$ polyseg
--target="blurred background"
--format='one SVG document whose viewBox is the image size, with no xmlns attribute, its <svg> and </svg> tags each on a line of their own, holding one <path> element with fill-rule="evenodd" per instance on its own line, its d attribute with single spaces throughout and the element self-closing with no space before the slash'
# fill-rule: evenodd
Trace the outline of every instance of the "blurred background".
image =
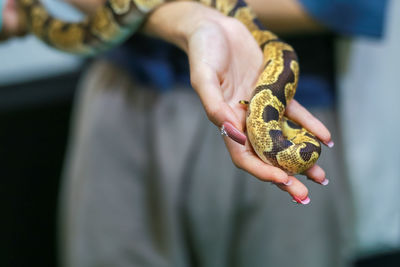
<svg viewBox="0 0 400 267">
<path fill-rule="evenodd" d="M 11 40 L 0 44 L 0 154 L 1 170 L 0 189 L 1 217 L 0 266 L 56 266 L 56 209 L 61 170 L 66 145 L 72 101 L 77 82 L 84 60 L 49 48 L 32 36 L 28 36 Z M 63 5 L 63 15 L 71 18 L 79 16 L 77 12 Z"/>
<path fill-rule="evenodd" d="M 0 46 L 0 156 L 2 177 L 0 181 L 0 201 L 2 205 L 2 229 L 0 266 L 55 266 L 55 236 L 56 210 L 59 181 L 66 143 L 72 100 L 82 63 L 81 59 L 57 52 L 49 49 L 32 37 L 10 41 Z"/>
</svg>

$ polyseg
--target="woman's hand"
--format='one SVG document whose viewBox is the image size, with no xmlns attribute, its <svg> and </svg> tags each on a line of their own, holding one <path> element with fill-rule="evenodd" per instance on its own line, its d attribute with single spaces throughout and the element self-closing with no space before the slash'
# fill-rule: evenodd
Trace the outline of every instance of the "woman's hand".
<svg viewBox="0 0 400 267">
<path fill-rule="evenodd" d="M 193 87 L 199 95 L 209 119 L 218 127 L 224 126 L 228 134 L 236 132 L 236 141 L 245 141 L 246 136 L 242 133 L 245 129 L 245 117 L 246 111 L 238 100 L 249 100 L 263 63 L 261 50 L 248 30 L 238 20 L 226 17 L 214 10 L 195 3 L 180 2 L 167 4 L 157 9 L 150 17 L 145 26 L 145 31 L 174 43 L 186 51 L 189 57 L 190 64 L 191 80 Z M 234 164 L 261 180 L 273 182 L 280 188 L 290 194 L 296 202 L 305 204 L 309 202 L 307 187 L 293 176 L 289 176 L 282 170 L 265 163 L 256 155 L 248 141 L 242 145 L 225 136 L 225 142 Z M 286 115 L 312 132 L 325 144 L 332 144 L 330 134 L 326 127 L 297 102 L 293 100 L 287 106 Z M 324 172 L 319 166 L 315 165 L 304 173 L 314 181 L 323 184 L 328 184 Z"/>
<path fill-rule="evenodd" d="M 202 102 L 209 119 L 218 127 L 224 126 L 230 136 L 234 132 L 235 139 L 245 145 L 239 144 L 228 137 L 224 138 L 228 150 L 235 165 L 261 180 L 273 182 L 280 188 L 288 192 L 297 202 L 305 204 L 309 202 L 307 188 L 296 178 L 288 175 L 280 169 L 267 164 L 260 160 L 251 147 L 243 132 L 245 128 L 245 109 L 237 101 L 242 100 L 249 100 L 256 81 L 260 73 L 263 61 L 261 51 L 249 31 L 237 20 L 228 18 L 217 11 L 194 2 L 171 2 L 160 6 L 150 14 L 144 26 L 145 32 L 175 44 L 184 50 L 188 55 L 190 63 L 191 81 Z M 297 102 L 293 100 L 288 104 L 286 114 L 290 118 L 307 128 L 326 144 L 330 143 L 330 133 L 322 124 Z M 310 179 L 322 184 L 326 184 L 325 173 L 319 166 L 315 165 L 305 173 Z M 92 0 L 84 1 L 85 5 L 77 0 L 68 0 L 77 5 L 88 13 L 93 12 L 105 0 Z"/>
</svg>

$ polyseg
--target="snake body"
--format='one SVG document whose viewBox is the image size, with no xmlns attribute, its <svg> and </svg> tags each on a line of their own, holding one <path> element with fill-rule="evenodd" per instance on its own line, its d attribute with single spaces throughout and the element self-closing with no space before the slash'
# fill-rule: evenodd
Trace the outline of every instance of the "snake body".
<svg viewBox="0 0 400 267">
<path fill-rule="evenodd" d="M 203 4 L 216 9 L 228 16 L 236 18 L 244 24 L 251 33 L 263 51 L 264 59 L 264 68 L 257 82 L 248 105 L 246 124 L 248 138 L 254 150 L 263 161 L 278 167 L 290 174 L 302 173 L 316 162 L 321 152 L 321 145 L 317 138 L 302 127 L 291 121 L 284 116 L 286 105 L 294 96 L 299 76 L 299 66 L 296 54 L 292 47 L 284 42 L 271 32 L 263 28 L 250 8 L 241 0 L 198 0 Z M 32 33 L 51 46 L 67 52 L 84 55 L 94 55 L 125 40 L 139 28 L 147 13 L 168 0 L 110 0 L 92 15 L 87 17 L 84 21 L 77 23 L 65 22 L 51 16 L 39 0 L 17 0 Z"/>
</svg>

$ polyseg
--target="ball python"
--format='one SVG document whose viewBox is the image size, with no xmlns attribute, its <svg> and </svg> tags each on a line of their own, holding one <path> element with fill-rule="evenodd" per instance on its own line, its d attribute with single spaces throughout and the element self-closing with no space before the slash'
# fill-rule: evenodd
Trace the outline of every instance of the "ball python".
<svg viewBox="0 0 400 267">
<path fill-rule="evenodd" d="M 282 169 L 290 174 L 302 173 L 316 162 L 321 152 L 321 146 L 319 140 L 312 134 L 294 122 L 284 116 L 286 106 L 294 96 L 299 78 L 299 66 L 297 56 L 292 47 L 280 39 L 273 33 L 265 29 L 257 19 L 254 13 L 243 0 L 198 0 L 199 2 L 215 9 L 228 16 L 236 18 L 244 24 L 251 33 L 262 50 L 264 57 L 264 68 L 256 84 L 250 100 L 245 102 L 247 106 L 246 127 L 248 138 L 254 150 L 261 159 L 266 162 Z M 65 22 L 51 16 L 39 0 L 17 0 L 31 32 L 50 46 L 67 52 L 84 55 L 95 55 L 124 41 L 140 27 L 149 12 L 168 0 L 109 0 L 94 13 L 78 23 Z"/>
</svg>

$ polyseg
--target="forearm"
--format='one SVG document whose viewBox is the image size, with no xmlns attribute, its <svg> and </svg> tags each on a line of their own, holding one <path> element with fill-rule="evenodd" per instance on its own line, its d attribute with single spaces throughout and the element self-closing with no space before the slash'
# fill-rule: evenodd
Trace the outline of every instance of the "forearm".
<svg viewBox="0 0 400 267">
<path fill-rule="evenodd" d="M 175 44 L 185 50 L 184 37 L 190 36 L 190 31 L 197 27 L 199 23 L 203 23 L 214 20 L 214 21 L 221 20 L 222 15 L 218 12 L 200 4 L 189 1 L 185 2 L 180 1 L 173 3 L 169 3 L 158 9 L 150 15 L 144 27 L 145 32 L 159 37 Z M 309 16 L 297 0 L 246 0 L 253 8 L 257 16 L 268 29 L 279 34 L 321 33 L 327 30 Z"/>
<path fill-rule="evenodd" d="M 186 41 L 191 32 L 196 27 L 201 23 L 212 20 L 214 21 L 225 17 L 222 14 L 215 10 L 193 1 L 172 1 L 158 7 L 147 16 L 145 24 L 143 25 L 142 32 L 163 39 L 180 47 L 181 49 L 186 50 Z M 82 11 L 88 14 L 93 13 L 98 7 L 106 2 L 106 0 L 65 0 L 67 1 Z"/>
<path fill-rule="evenodd" d="M 306 10 L 301 5 L 298 0 L 245 0 L 253 9 L 263 24 L 267 26 L 270 30 L 279 34 L 295 34 L 313 32 L 322 32 L 326 30 L 323 27 L 310 17 Z M 83 11 L 87 13 L 94 12 L 95 8 L 104 3 L 107 0 L 66 0 Z M 159 15 L 172 21 L 165 21 L 170 24 L 174 22 L 170 18 L 177 18 L 174 13 L 179 11 L 173 8 L 169 8 L 167 12 L 172 12 L 172 14 L 163 14 L 163 12 L 157 12 L 157 15 L 155 16 L 150 16 L 149 22 L 157 22 L 156 17 Z M 146 31 L 152 28 L 146 27 Z"/>
<path fill-rule="evenodd" d="M 147 34 L 152 35 L 167 41 L 176 45 L 187 52 L 187 42 L 193 32 L 203 25 L 211 23 L 219 23 L 227 17 L 215 10 L 198 3 L 187 1 L 189 2 L 173 2 L 163 5 L 155 10 L 148 18 L 142 30 Z"/>
</svg>

